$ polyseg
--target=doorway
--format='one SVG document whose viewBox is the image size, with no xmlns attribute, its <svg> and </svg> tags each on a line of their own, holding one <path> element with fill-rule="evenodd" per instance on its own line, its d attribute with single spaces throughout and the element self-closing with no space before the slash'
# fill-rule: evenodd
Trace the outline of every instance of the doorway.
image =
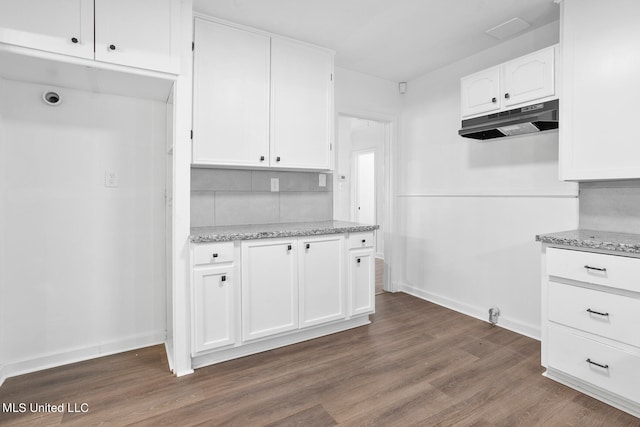
<svg viewBox="0 0 640 427">
<path fill-rule="evenodd" d="M 378 224 L 380 228 L 376 234 L 376 294 L 389 290 L 388 280 L 385 280 L 384 240 L 386 224 L 385 220 L 388 204 L 388 200 L 385 170 L 390 131 L 390 123 L 376 120 L 344 115 L 338 115 L 338 134 L 336 150 L 334 181 L 334 219 L 367 224 Z"/>
<path fill-rule="evenodd" d="M 376 191 L 375 150 L 366 150 L 362 151 L 352 152 L 352 171 L 353 175 L 352 186 L 352 216 L 356 222 L 366 224 L 376 224 L 376 199 L 375 195 Z"/>
</svg>

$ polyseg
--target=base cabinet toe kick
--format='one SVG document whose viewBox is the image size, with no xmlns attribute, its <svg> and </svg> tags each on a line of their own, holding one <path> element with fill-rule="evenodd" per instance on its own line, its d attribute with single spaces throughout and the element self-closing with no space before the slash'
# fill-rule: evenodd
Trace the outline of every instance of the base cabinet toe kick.
<svg viewBox="0 0 640 427">
<path fill-rule="evenodd" d="M 542 365 L 547 368 L 544 375 L 640 418 L 640 254 L 630 253 L 617 254 L 562 247 L 555 247 L 545 244 L 543 248 L 542 301 Z"/>
<path fill-rule="evenodd" d="M 374 231 L 361 232 L 190 244 L 191 269 L 191 335 L 191 351 L 192 367 L 196 368 L 280 347 L 369 324 L 369 315 L 375 312 L 375 274 Z"/>
</svg>

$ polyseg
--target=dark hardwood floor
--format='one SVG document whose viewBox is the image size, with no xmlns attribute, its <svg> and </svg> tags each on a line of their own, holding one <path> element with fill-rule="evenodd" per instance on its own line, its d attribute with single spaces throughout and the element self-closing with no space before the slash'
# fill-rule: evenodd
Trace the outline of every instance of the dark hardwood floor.
<svg viewBox="0 0 640 427">
<path fill-rule="evenodd" d="M 0 389 L 0 401 L 4 404 L 13 402 L 88 405 L 88 413 L 1 413 L 0 425 L 38 426 L 53 425 L 86 426 L 159 425 L 314 426 L 350 425 L 411 426 L 640 426 L 640 420 L 541 376 L 539 342 L 404 294 L 383 293 L 377 297 L 377 310 L 372 325 L 196 370 L 193 375 L 177 378 L 169 374 L 163 348 L 158 346 L 93 360 L 8 379 Z"/>
</svg>

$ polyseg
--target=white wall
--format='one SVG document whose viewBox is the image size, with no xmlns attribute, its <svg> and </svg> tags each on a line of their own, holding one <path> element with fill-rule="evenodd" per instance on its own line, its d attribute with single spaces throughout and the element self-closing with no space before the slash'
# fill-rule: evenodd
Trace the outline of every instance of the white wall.
<svg viewBox="0 0 640 427">
<path fill-rule="evenodd" d="M 1 202 L 2 267 L 0 322 L 0 363 L 5 363 L 9 376 L 110 353 L 165 342 L 165 218 L 164 214 L 166 105 L 159 102 L 58 88 L 64 101 L 57 107 L 46 106 L 40 98 L 45 86 L 5 81 L 0 98 L 0 121 L 4 128 L 4 138 L 0 138 Z M 119 188 L 104 188 L 105 169 L 117 170 L 119 178 Z"/>
<path fill-rule="evenodd" d="M 398 193 L 396 203 L 401 230 L 402 290 L 487 320 L 490 306 L 498 306 L 502 314 L 499 324 L 537 338 L 540 330 L 540 252 L 535 234 L 577 228 L 577 189 L 575 184 L 559 182 L 557 178 L 558 158 L 558 132 L 496 140 L 480 143 L 459 137 L 457 133 L 460 126 L 460 100 L 459 81 L 461 77 L 556 43 L 558 39 L 558 23 L 556 22 L 409 82 L 402 109 L 397 169 Z"/>
<path fill-rule="evenodd" d="M 386 178 L 383 190 L 389 195 L 389 206 L 383 216 L 387 224 L 381 224 L 385 229 L 377 234 L 377 240 L 389 243 L 396 232 L 396 224 L 393 212 L 393 201 L 395 197 L 395 173 L 393 168 L 398 142 L 398 120 L 400 113 L 402 99 L 398 91 L 397 83 L 357 72 L 336 67 L 335 72 L 336 76 L 334 89 L 335 111 L 337 116 L 345 115 L 380 121 L 388 123 L 387 127 L 389 146 L 385 147 L 384 162 L 384 171 Z M 395 267 L 397 258 L 394 257 L 399 248 L 386 246 L 384 250 L 385 254 L 384 271 L 385 283 L 389 281 L 398 281 L 399 269 Z M 334 195 L 337 194 L 338 179 L 334 179 Z M 339 126 L 336 124 L 336 141 L 339 141 Z M 334 207 L 336 202 L 334 198 Z"/>
<path fill-rule="evenodd" d="M 397 83 L 357 72 L 336 67 L 335 72 L 336 76 L 334 88 L 335 110 L 338 114 L 343 113 L 364 116 L 363 118 L 376 119 L 381 116 L 394 117 L 399 114 L 401 103 Z"/>
<path fill-rule="evenodd" d="M 339 181 L 335 187 L 338 194 L 335 194 L 334 218 L 340 220 L 351 221 L 355 220 L 352 205 L 353 168 L 352 155 L 353 151 L 371 150 L 375 151 L 376 195 L 376 223 L 382 225 L 380 233 L 384 233 L 382 226 L 384 222 L 386 202 L 384 198 L 384 173 L 385 141 L 387 129 L 383 123 L 367 120 L 363 120 L 341 115 L 338 119 L 338 132 L 337 151 L 334 180 L 338 180 L 342 174 L 347 178 L 343 181 Z M 376 242 L 376 255 L 382 257 L 384 253 L 384 239 L 378 238 Z"/>
</svg>

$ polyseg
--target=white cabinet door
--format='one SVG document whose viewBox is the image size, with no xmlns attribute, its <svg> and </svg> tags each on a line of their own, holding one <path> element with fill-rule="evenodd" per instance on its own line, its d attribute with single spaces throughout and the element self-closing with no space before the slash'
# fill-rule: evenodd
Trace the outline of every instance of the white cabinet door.
<svg viewBox="0 0 640 427">
<path fill-rule="evenodd" d="M 93 33 L 94 29 L 94 0 L 20 0 L 18 1 L 0 1 L 0 42 L 79 57 L 93 59 L 94 45 Z"/>
<path fill-rule="evenodd" d="M 236 291 L 232 273 L 232 267 L 217 267 L 196 268 L 193 273 L 193 321 L 192 352 L 196 353 L 228 345 L 235 343 L 235 319 Z"/>
<path fill-rule="evenodd" d="M 369 250 L 364 251 L 354 250 L 350 252 L 349 260 L 351 299 L 351 315 L 355 315 L 374 312 L 375 306 L 375 259 L 373 251 Z"/>
<path fill-rule="evenodd" d="M 500 109 L 500 67 L 494 67 L 465 77 L 461 79 L 461 101 L 462 117 L 467 117 L 487 112 L 496 111 Z"/>
<path fill-rule="evenodd" d="M 568 0 L 561 3 L 563 9 L 561 42 L 562 50 L 562 101 L 560 105 L 560 178 L 564 180 L 599 180 L 640 178 L 640 147 L 636 133 L 630 128 L 640 115 L 640 105 L 635 97 L 640 91 L 640 27 L 637 20 L 640 15 L 640 1 L 617 1 L 607 7 L 602 7 L 602 3 L 594 0 Z"/>
<path fill-rule="evenodd" d="M 299 324 L 301 328 L 331 321 L 345 318 L 345 284 L 343 267 L 345 262 L 344 255 L 344 235 L 329 236 L 302 238 L 298 240 L 299 266 Z"/>
<path fill-rule="evenodd" d="M 515 60 L 505 63 L 503 68 L 504 78 L 503 97 L 505 106 L 514 106 L 520 104 L 529 102 L 551 96 L 555 94 L 554 61 L 554 56 L 555 49 L 551 47 L 519 58 Z"/>
<path fill-rule="evenodd" d="M 263 35 L 196 18 L 194 60 L 193 163 L 248 166 L 269 166 L 270 37 Z"/>
<path fill-rule="evenodd" d="M 271 56 L 271 166 L 297 168 L 330 169 L 330 148 L 333 90 L 333 54 L 327 51 L 285 39 L 273 38 Z"/>
<path fill-rule="evenodd" d="M 296 329 L 298 328 L 298 301 L 297 250 L 296 239 L 266 239 L 262 240 L 242 242 L 242 318 L 243 340 L 248 341 Z"/>
<path fill-rule="evenodd" d="M 147 69 L 176 73 L 179 69 L 179 36 L 180 0 L 95 0 L 95 60 Z"/>
</svg>

